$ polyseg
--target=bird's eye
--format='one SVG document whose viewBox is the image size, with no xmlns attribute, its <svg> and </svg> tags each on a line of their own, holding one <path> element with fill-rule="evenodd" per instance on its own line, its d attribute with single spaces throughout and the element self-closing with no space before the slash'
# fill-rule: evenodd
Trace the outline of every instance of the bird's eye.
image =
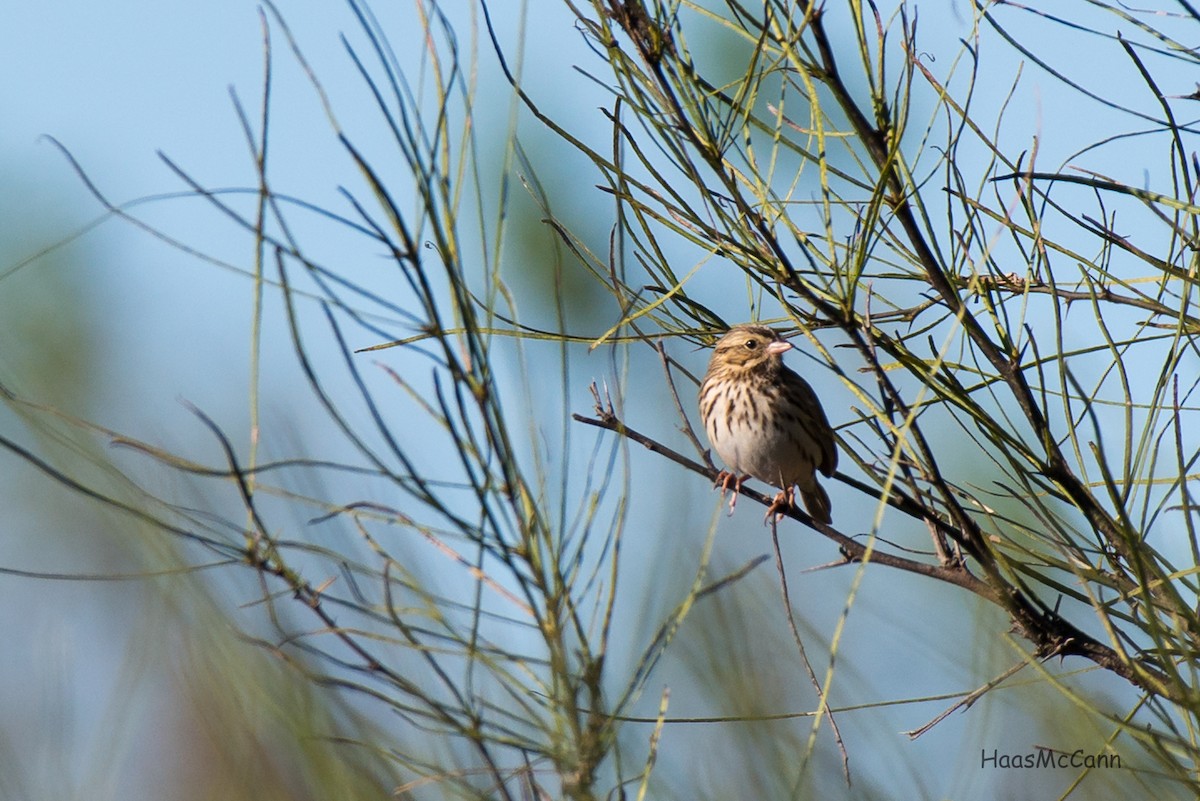
<svg viewBox="0 0 1200 801">
<path fill-rule="evenodd" d="M 755 350 L 758 345 L 758 341 L 755 339 L 750 339 L 745 342 L 745 347 L 750 350 Z"/>
</svg>

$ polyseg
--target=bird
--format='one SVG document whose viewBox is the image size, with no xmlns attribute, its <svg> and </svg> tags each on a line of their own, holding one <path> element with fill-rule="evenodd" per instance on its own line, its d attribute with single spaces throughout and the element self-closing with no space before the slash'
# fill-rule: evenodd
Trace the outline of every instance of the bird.
<svg viewBox="0 0 1200 801">
<path fill-rule="evenodd" d="M 766 325 L 736 325 L 717 341 L 699 390 L 699 409 L 708 440 L 728 469 L 719 473 L 716 486 L 721 486 L 722 498 L 733 484 L 733 495 L 729 507 L 732 515 L 742 482 L 751 476 L 780 489 L 767 511 L 766 520 L 794 507 L 796 486 L 811 518 L 826 524 L 832 523 L 830 498 L 816 478 L 817 471 L 830 478 L 836 470 L 838 455 L 834 434 L 817 395 L 807 381 L 783 363 L 782 355 L 794 346 Z"/>
</svg>

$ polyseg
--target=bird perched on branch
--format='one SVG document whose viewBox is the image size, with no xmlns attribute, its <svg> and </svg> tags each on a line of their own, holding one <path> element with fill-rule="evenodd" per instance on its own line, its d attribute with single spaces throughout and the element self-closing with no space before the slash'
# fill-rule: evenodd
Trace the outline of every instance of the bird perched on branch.
<svg viewBox="0 0 1200 801">
<path fill-rule="evenodd" d="M 817 481 L 816 472 L 832 477 L 837 465 L 837 449 L 832 430 L 812 386 L 782 362 L 782 355 L 793 346 L 769 327 L 744 324 L 731 329 L 717 343 L 699 390 L 699 409 L 709 441 L 728 469 L 717 478 L 724 497 L 732 482 L 734 493 L 729 505 L 732 514 L 741 484 L 749 476 L 780 488 L 767 512 L 767 517 L 793 507 L 796 486 L 811 517 L 825 523 L 831 523 L 830 498 Z"/>
</svg>

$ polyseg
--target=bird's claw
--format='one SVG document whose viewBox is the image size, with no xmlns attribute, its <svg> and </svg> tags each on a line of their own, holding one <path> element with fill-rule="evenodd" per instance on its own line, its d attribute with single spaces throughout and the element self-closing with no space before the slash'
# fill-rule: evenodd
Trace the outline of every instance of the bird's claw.
<svg viewBox="0 0 1200 801">
<path fill-rule="evenodd" d="M 794 487 L 789 487 L 776 495 L 767 510 L 764 519 L 764 525 L 771 520 L 774 514 L 774 522 L 778 523 L 786 516 L 785 513 L 794 507 Z"/>
<path fill-rule="evenodd" d="M 714 489 L 720 486 L 722 499 L 729 492 L 731 481 L 733 484 L 733 493 L 730 499 L 729 506 L 729 516 L 733 515 L 742 482 L 750 476 L 747 475 L 739 477 L 733 472 L 723 470 L 719 472 L 714 485 Z"/>
</svg>

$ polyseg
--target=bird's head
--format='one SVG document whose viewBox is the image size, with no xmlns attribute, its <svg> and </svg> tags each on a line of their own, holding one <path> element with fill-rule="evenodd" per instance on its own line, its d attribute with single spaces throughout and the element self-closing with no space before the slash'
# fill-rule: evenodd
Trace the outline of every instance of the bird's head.
<svg viewBox="0 0 1200 801">
<path fill-rule="evenodd" d="M 760 370 L 778 370 L 782 362 L 781 355 L 793 346 L 772 329 L 763 326 L 753 325 L 740 325 L 734 327 L 717 342 L 712 359 L 713 367 L 719 366 L 736 371 L 756 372 Z"/>
</svg>

